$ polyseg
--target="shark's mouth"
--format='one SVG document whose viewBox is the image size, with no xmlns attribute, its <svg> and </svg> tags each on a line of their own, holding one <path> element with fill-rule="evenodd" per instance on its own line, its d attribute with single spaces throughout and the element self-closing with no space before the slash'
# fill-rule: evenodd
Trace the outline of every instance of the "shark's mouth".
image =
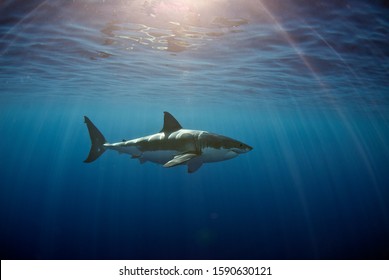
<svg viewBox="0 0 389 280">
<path fill-rule="evenodd" d="M 248 152 L 249 150 L 237 148 L 232 148 L 230 151 L 237 154 L 242 154 Z"/>
</svg>

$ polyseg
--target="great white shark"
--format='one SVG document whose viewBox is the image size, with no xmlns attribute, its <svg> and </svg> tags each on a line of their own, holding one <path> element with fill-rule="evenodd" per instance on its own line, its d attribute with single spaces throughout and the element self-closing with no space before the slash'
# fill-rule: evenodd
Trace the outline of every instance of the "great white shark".
<svg viewBox="0 0 389 280">
<path fill-rule="evenodd" d="M 84 162 L 89 163 L 94 161 L 102 155 L 107 150 L 114 150 L 120 153 L 129 154 L 132 158 L 137 159 L 143 164 L 148 161 L 163 165 L 165 167 L 172 167 L 180 165 L 187 165 L 189 174 L 195 172 L 205 163 L 217 162 L 227 160 L 252 150 L 252 147 L 241 142 L 228 137 L 204 131 L 198 130 L 184 129 L 176 119 L 169 112 L 164 112 L 164 122 L 162 130 L 158 133 L 126 141 L 126 140 L 115 143 L 108 143 L 103 135 L 91 121 L 87 116 L 83 117 L 89 132 L 91 143 L 90 153 Z"/>
</svg>

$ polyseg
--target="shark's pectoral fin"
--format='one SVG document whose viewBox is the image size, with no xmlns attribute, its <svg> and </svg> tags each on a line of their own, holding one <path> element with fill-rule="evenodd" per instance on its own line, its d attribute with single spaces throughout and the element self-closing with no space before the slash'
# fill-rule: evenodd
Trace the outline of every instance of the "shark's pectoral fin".
<svg viewBox="0 0 389 280">
<path fill-rule="evenodd" d="M 188 173 L 193 173 L 195 172 L 202 166 L 203 162 L 201 158 L 202 157 L 196 157 L 194 158 L 189 161 L 188 162 Z"/>
<path fill-rule="evenodd" d="M 197 154 L 191 153 L 186 153 L 184 154 L 178 155 L 174 157 L 174 158 L 163 165 L 165 167 L 173 167 L 177 165 L 183 164 L 192 159 L 198 156 Z"/>
</svg>

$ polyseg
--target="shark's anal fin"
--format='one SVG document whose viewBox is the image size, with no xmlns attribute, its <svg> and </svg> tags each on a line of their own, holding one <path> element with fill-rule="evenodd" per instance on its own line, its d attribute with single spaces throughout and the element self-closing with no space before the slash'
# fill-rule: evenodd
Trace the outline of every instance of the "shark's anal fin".
<svg viewBox="0 0 389 280">
<path fill-rule="evenodd" d="M 178 165 L 183 164 L 192 159 L 198 156 L 197 154 L 191 153 L 186 153 L 184 154 L 178 155 L 174 157 L 174 158 L 163 165 L 165 167 L 173 167 Z"/>
</svg>

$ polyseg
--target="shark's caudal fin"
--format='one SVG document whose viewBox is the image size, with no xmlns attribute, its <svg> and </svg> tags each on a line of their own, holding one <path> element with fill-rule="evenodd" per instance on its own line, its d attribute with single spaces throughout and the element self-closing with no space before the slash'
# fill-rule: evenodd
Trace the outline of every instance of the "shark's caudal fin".
<svg viewBox="0 0 389 280">
<path fill-rule="evenodd" d="M 88 117 L 84 116 L 84 122 L 86 123 L 89 133 L 91 141 L 91 148 L 88 156 L 86 160 L 84 160 L 85 163 L 89 163 L 94 161 L 99 157 L 105 152 L 105 149 L 103 145 L 107 142 L 106 141 L 103 135 L 90 120 Z"/>
</svg>

